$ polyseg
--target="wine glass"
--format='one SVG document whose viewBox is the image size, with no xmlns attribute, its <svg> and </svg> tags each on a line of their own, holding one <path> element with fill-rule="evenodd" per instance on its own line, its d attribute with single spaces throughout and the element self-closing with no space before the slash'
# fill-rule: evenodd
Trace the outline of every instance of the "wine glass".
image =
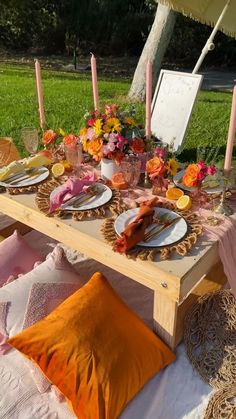
<svg viewBox="0 0 236 419">
<path fill-rule="evenodd" d="M 125 156 L 121 162 L 120 167 L 124 177 L 124 179 L 128 187 L 127 191 L 128 197 L 133 197 L 134 195 L 133 189 L 136 187 L 139 181 L 140 176 L 141 162 L 139 158 L 135 156 Z"/>
<path fill-rule="evenodd" d="M 220 150 L 220 146 L 218 145 L 213 145 L 203 146 L 199 145 L 198 147 L 197 145 L 197 161 L 204 161 L 207 165 L 214 164 L 215 164 L 217 159 L 218 159 Z"/>
<path fill-rule="evenodd" d="M 37 129 L 33 128 L 23 128 L 21 131 L 21 138 L 24 144 L 25 148 L 28 152 L 30 155 L 34 155 L 37 151 L 38 145 L 38 133 Z"/>
</svg>

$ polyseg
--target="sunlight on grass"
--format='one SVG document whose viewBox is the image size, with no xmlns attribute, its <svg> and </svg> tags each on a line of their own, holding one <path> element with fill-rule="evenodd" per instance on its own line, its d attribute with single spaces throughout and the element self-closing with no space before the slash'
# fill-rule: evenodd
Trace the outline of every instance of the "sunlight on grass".
<svg viewBox="0 0 236 419">
<path fill-rule="evenodd" d="M 93 108 L 92 87 L 90 74 L 81 74 L 42 70 L 42 76 L 45 112 L 48 127 L 58 130 L 61 126 L 67 132 L 77 132 L 84 122 L 83 117 L 87 110 L 91 111 Z M 0 115 L 0 136 L 9 136 L 13 138 L 22 153 L 23 149 L 19 136 L 20 128 L 30 126 L 39 128 L 38 108 L 36 86 L 34 69 L 29 67 L 6 65 L 1 64 L 0 69 L 0 95 L 2 104 Z M 221 153 L 224 154 L 231 106 L 232 94 L 228 93 L 208 92 L 200 92 L 186 136 L 182 158 L 189 160 L 193 159 L 197 145 L 207 145 L 216 144 L 222 146 Z M 100 104 L 111 103 L 118 103 L 123 110 L 127 105 L 126 98 L 130 85 L 129 81 L 107 79 L 103 78 L 99 82 L 99 88 Z M 137 118 L 140 125 L 145 123 L 145 104 L 137 104 Z"/>
</svg>

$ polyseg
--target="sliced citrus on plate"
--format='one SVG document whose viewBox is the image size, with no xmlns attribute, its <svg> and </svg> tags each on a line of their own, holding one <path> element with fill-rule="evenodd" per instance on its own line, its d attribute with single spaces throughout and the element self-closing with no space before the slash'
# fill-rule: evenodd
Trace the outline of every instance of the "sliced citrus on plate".
<svg viewBox="0 0 236 419">
<path fill-rule="evenodd" d="M 54 177 L 58 177 L 63 175 L 65 171 L 65 168 L 63 164 L 61 163 L 55 163 L 52 167 L 51 171 L 54 176 Z"/>
<path fill-rule="evenodd" d="M 122 172 L 118 172 L 114 174 L 113 175 L 111 181 L 112 186 L 116 189 L 126 189 L 127 187 L 127 183 L 125 181 L 124 176 Z"/>
<path fill-rule="evenodd" d="M 176 205 L 179 210 L 188 210 L 190 209 L 192 205 L 192 201 L 190 197 L 191 196 L 185 195 L 184 195 L 180 197 L 177 201 Z"/>
<path fill-rule="evenodd" d="M 174 187 L 171 188 L 166 191 L 166 198 L 170 199 L 171 200 L 178 200 L 182 195 L 183 197 L 184 193 L 181 189 Z"/>
</svg>

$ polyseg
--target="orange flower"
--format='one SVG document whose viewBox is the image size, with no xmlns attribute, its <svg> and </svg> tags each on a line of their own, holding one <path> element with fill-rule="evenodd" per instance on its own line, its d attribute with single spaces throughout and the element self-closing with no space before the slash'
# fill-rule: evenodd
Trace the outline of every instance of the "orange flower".
<svg viewBox="0 0 236 419">
<path fill-rule="evenodd" d="M 63 143 L 67 146 L 73 147 L 77 144 L 78 140 L 78 137 L 73 134 L 70 134 L 65 137 L 64 136 Z"/>
<path fill-rule="evenodd" d="M 131 146 L 131 150 L 136 154 L 139 154 L 144 152 L 145 146 L 144 141 L 140 138 L 134 138 L 132 142 L 130 148 Z"/>
<path fill-rule="evenodd" d="M 197 185 L 198 184 L 200 168 L 198 164 L 191 164 L 186 168 L 185 173 L 182 179 L 183 184 L 189 187 L 192 187 Z"/>
<path fill-rule="evenodd" d="M 58 134 L 54 131 L 51 129 L 52 130 L 48 130 L 43 133 L 42 143 L 45 145 L 48 145 L 54 143 L 58 137 Z"/>
<path fill-rule="evenodd" d="M 103 144 L 103 140 L 100 138 L 95 138 L 93 139 L 87 143 L 87 150 L 90 155 L 92 155 L 95 160 L 99 160 L 101 157 L 101 152 L 100 154 Z"/>
<path fill-rule="evenodd" d="M 163 160 L 156 156 L 148 161 L 147 161 L 146 165 L 146 169 L 148 173 L 154 177 L 159 176 L 163 176 L 166 170 L 166 168 L 165 164 Z"/>
</svg>

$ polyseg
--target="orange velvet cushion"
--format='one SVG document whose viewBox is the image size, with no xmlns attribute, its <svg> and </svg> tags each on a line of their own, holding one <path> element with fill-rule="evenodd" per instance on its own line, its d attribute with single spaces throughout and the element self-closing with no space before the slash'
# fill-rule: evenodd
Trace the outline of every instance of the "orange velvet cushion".
<svg viewBox="0 0 236 419">
<path fill-rule="evenodd" d="M 71 403 L 75 413 L 80 419 L 113 419 L 117 418 L 125 406 L 152 376 L 175 359 L 175 355 L 123 302 L 109 284 L 102 274 L 96 272 L 86 285 L 66 300 L 44 319 L 15 336 L 7 341 L 13 346 L 38 364 L 50 381 L 56 385 Z"/>
</svg>

